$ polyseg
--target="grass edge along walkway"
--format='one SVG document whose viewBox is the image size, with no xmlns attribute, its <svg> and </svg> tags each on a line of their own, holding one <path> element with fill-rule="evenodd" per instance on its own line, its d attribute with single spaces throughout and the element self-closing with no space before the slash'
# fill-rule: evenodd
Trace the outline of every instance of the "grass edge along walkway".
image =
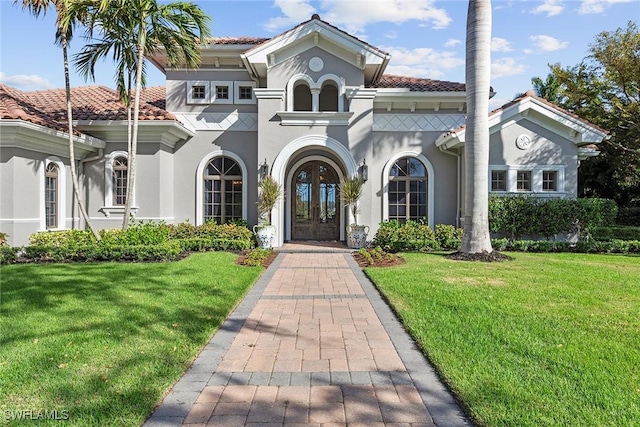
<svg viewBox="0 0 640 427">
<path fill-rule="evenodd" d="M 608 255 L 510 253 L 516 260 L 504 263 L 478 263 L 447 260 L 442 254 L 403 254 L 407 261 L 405 265 L 388 268 L 369 268 L 365 271 L 392 306 L 401 320 L 477 423 L 481 425 L 555 426 L 636 425 L 640 415 L 640 257 Z"/>
<path fill-rule="evenodd" d="M 167 391 L 180 377 L 264 269 L 259 267 L 243 267 L 233 264 L 237 255 L 220 252 L 196 253 L 178 262 L 160 263 L 37 264 L 0 266 L 0 391 L 0 413 L 10 425 L 30 424 L 32 417 L 56 415 L 70 425 L 140 425 Z M 41 420 L 41 425 L 57 425 L 60 420 Z"/>
</svg>

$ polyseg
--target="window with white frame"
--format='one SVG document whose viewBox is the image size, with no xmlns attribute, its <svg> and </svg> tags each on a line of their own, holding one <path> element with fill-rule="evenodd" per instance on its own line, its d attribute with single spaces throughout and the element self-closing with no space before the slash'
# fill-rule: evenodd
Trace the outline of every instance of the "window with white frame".
<svg viewBox="0 0 640 427">
<path fill-rule="evenodd" d="M 503 191 L 501 192 L 507 191 L 507 170 L 491 170 L 491 191 Z"/>
<path fill-rule="evenodd" d="M 233 89 L 234 85 L 233 81 L 211 81 L 212 103 L 215 104 L 232 104 L 234 100 L 233 99 Z"/>
<path fill-rule="evenodd" d="M 210 160 L 203 173 L 203 220 L 213 220 L 220 224 L 228 222 L 235 219 L 243 219 L 243 180 L 241 167 L 234 159 L 223 156 L 219 156 Z"/>
<path fill-rule="evenodd" d="M 516 187 L 517 191 L 527 192 L 528 191 L 532 191 L 531 171 L 523 170 L 517 171 L 516 180 Z"/>
<path fill-rule="evenodd" d="M 322 86 L 319 97 L 319 111 L 338 112 L 338 89 L 335 83 L 331 80 L 326 80 Z"/>
<path fill-rule="evenodd" d="M 538 165 L 534 166 L 524 165 L 490 165 L 490 179 L 489 188 L 492 193 L 500 193 L 504 192 L 511 193 L 521 192 L 540 193 L 564 193 L 564 165 Z"/>
<path fill-rule="evenodd" d="M 45 225 L 47 229 L 53 229 L 58 228 L 59 221 L 58 217 L 59 205 L 59 174 L 60 172 L 58 167 L 55 163 L 51 162 L 46 165 L 45 174 Z"/>
<path fill-rule="evenodd" d="M 395 161 L 389 172 L 388 195 L 388 215 L 390 220 L 396 219 L 401 222 L 408 220 L 418 220 L 427 218 L 428 206 L 428 181 L 427 172 L 424 164 L 420 160 L 410 157 L 404 157 Z"/>
<path fill-rule="evenodd" d="M 187 81 L 187 104 L 209 104 L 210 102 L 209 82 L 203 81 Z"/>
<path fill-rule="evenodd" d="M 554 170 L 544 170 L 542 173 L 542 190 L 546 192 L 554 192 L 558 191 L 558 171 Z"/>
<path fill-rule="evenodd" d="M 252 81 L 235 81 L 234 84 L 234 104 L 255 104 L 256 100 L 253 94 L 253 90 L 256 86 L 256 83 Z"/>
<path fill-rule="evenodd" d="M 118 156 L 113 159 L 112 168 L 112 186 L 113 192 L 112 206 L 124 206 L 126 203 L 126 199 L 128 184 L 128 162 L 126 157 L 122 156 Z"/>
</svg>

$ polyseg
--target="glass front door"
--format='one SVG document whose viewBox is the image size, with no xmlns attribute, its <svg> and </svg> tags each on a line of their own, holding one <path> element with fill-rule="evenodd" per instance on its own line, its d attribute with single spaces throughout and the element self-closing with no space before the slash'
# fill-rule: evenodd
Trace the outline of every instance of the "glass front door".
<svg viewBox="0 0 640 427">
<path fill-rule="evenodd" d="M 340 232 L 340 222 L 339 217 L 340 209 L 339 200 L 338 177 L 334 169 L 326 163 L 321 161 L 311 161 L 303 165 L 295 171 L 291 193 L 295 198 L 292 202 L 292 240 L 339 240 Z"/>
</svg>

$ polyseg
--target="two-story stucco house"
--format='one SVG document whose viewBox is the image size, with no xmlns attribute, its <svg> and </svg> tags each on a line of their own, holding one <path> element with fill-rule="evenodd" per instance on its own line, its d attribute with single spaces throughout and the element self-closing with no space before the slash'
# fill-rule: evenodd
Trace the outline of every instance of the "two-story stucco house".
<svg viewBox="0 0 640 427">
<path fill-rule="evenodd" d="M 243 218 L 250 224 L 257 223 L 257 182 L 269 173 L 284 187 L 284 195 L 271 214 L 277 229 L 276 247 L 290 240 L 345 240 L 345 228 L 352 220 L 339 198 L 339 184 L 348 176 L 363 174 L 366 180 L 358 222 L 370 226 L 372 234 L 383 219 L 426 219 L 431 224 L 459 224 L 464 193 L 465 87 L 460 83 L 386 75 L 385 69 L 391 58 L 387 53 L 340 30 L 316 16 L 273 38 L 214 38 L 202 47 L 202 63 L 198 70 L 170 69 L 160 53 L 148 59 L 166 74 L 166 86 L 145 89 L 141 111 L 135 194 L 131 195 L 137 219 L 200 223 L 209 219 L 221 222 Z M 71 188 L 65 120 L 64 90 L 24 92 L 2 85 L 0 89 L 0 231 L 9 233 L 12 245 L 26 244 L 28 236 L 35 231 L 82 227 Z M 576 197 L 579 160 L 597 154 L 595 146 L 607 132 L 529 93 L 491 113 L 490 192 L 519 193 L 551 197 Z M 101 229 L 121 226 L 128 168 L 126 112 L 111 89 L 93 86 L 72 89 L 76 128 L 76 155 L 83 194 L 93 223 Z"/>
</svg>

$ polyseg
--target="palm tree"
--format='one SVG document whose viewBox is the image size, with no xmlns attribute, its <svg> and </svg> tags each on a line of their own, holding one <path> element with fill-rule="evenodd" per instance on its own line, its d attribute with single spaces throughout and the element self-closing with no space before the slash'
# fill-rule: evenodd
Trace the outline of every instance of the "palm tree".
<svg viewBox="0 0 640 427">
<path fill-rule="evenodd" d="M 490 90 L 491 0 L 470 0 L 467 14 L 466 60 L 467 125 L 465 148 L 465 197 L 464 232 L 461 249 L 461 253 L 478 254 L 493 251 L 490 239 L 488 219 L 488 172 L 489 150 L 489 132 L 488 121 Z"/>
<path fill-rule="evenodd" d="M 163 50 L 171 66 L 179 65 L 188 68 L 196 68 L 200 62 L 199 41 L 210 36 L 209 24 L 210 18 L 198 7 L 190 3 L 178 2 L 160 4 L 155 0 L 100 0 L 98 14 L 93 22 L 103 34 L 102 40 L 118 43 L 121 48 L 117 51 L 118 57 L 118 89 L 123 99 L 130 103 L 129 91 L 124 89 L 125 77 L 130 83 L 131 71 L 135 77 L 133 120 L 128 155 L 128 184 L 123 223 L 123 231 L 128 227 L 133 191 L 135 183 L 139 112 L 140 106 L 140 93 L 144 83 L 145 71 L 144 55 Z"/>
<path fill-rule="evenodd" d="M 73 8 L 74 14 L 70 12 L 72 0 L 22 0 L 22 8 L 27 10 L 32 14 L 37 17 L 41 14 L 45 14 L 50 7 L 55 8 L 57 12 L 56 27 L 56 43 L 60 45 L 62 49 L 64 66 L 66 102 L 69 143 L 69 159 L 73 190 L 79 209 L 87 227 L 98 241 L 101 237 L 93 227 L 86 209 L 82 201 L 76 168 L 75 159 L 75 152 L 73 130 L 73 120 L 69 72 L 68 53 L 68 43 L 72 39 L 74 26 L 86 16 L 85 11 L 80 8 Z"/>
<path fill-rule="evenodd" d="M 561 100 L 560 89 L 560 82 L 556 78 L 556 77 L 553 73 L 549 73 L 544 81 L 539 77 L 533 77 L 531 81 L 534 91 L 536 95 L 549 101 L 556 104 L 559 104 Z"/>
</svg>

